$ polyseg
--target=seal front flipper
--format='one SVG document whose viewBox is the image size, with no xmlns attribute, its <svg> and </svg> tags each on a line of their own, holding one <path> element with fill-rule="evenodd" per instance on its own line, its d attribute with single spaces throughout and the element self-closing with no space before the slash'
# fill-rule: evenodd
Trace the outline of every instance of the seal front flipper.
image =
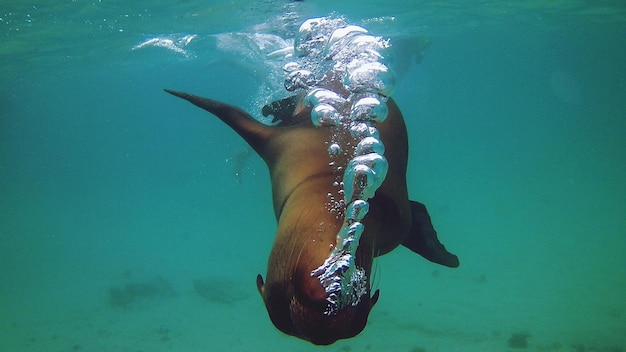
<svg viewBox="0 0 626 352">
<path fill-rule="evenodd" d="M 402 245 L 432 262 L 453 268 L 459 267 L 459 261 L 457 256 L 447 251 L 444 245 L 438 240 L 436 232 L 432 224 L 430 217 L 424 204 L 414 201 L 410 201 L 411 214 L 412 218 L 412 224 L 410 232 L 403 242 Z"/>
<path fill-rule="evenodd" d="M 271 122 L 274 125 L 283 126 L 281 127 L 299 124 L 306 121 L 310 121 L 310 116 L 308 113 L 304 114 L 302 113 L 306 108 L 303 102 L 304 96 L 303 92 L 298 94 L 266 104 L 262 109 L 261 112 L 264 117 L 270 115 L 274 116 Z"/>
<path fill-rule="evenodd" d="M 292 117 L 297 105 L 298 101 L 298 95 L 294 95 L 289 97 L 275 101 L 274 101 L 262 107 L 262 115 L 265 117 L 272 114 L 273 118 L 272 123 L 276 123 L 282 121 L 287 121 Z"/>
<path fill-rule="evenodd" d="M 234 106 L 210 99 L 197 96 L 183 92 L 164 89 L 165 92 L 186 100 L 216 116 L 228 125 L 234 130 L 260 155 L 264 157 L 263 149 L 266 145 L 268 140 L 276 133 L 275 129 L 258 121 L 244 111 Z"/>
</svg>

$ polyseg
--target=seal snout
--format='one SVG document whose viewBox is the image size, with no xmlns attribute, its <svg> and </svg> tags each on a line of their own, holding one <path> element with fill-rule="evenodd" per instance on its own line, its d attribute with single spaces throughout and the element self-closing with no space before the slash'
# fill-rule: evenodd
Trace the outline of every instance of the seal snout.
<svg viewBox="0 0 626 352">
<path fill-rule="evenodd" d="M 353 337 L 357 335 L 365 328 L 371 307 L 369 303 L 369 299 L 365 299 L 359 305 L 346 308 L 341 310 L 335 315 L 330 315 L 324 314 L 325 302 L 320 305 L 321 307 L 314 311 L 301 307 L 299 312 L 292 312 L 296 329 L 300 332 L 299 337 L 309 341 L 317 345 L 329 345 L 340 339 L 345 339 Z"/>
<path fill-rule="evenodd" d="M 271 321 L 283 333 L 307 340 L 317 345 L 329 345 L 340 339 L 350 338 L 359 334 L 365 327 L 371 307 L 375 304 L 378 298 L 378 290 L 370 297 L 366 294 L 358 305 L 345 308 L 332 315 L 325 314 L 327 303 L 326 291 L 317 279 L 305 274 L 301 275 L 296 274 L 289 283 L 272 282 L 264 283 L 261 276 L 257 276 L 257 285 L 266 305 Z"/>
</svg>

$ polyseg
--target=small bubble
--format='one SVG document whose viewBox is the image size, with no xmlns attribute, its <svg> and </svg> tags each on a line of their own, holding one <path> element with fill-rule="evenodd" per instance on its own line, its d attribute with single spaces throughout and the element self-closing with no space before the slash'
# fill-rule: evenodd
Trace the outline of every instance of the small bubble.
<svg viewBox="0 0 626 352">
<path fill-rule="evenodd" d="M 328 148 L 328 153 L 331 155 L 338 155 L 342 153 L 342 149 L 340 145 L 336 143 L 332 143 Z"/>
</svg>

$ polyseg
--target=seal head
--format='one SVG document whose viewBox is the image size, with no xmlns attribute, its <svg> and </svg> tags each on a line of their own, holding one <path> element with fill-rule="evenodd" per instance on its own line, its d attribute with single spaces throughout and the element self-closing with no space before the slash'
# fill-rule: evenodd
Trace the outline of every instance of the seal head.
<svg viewBox="0 0 626 352">
<path fill-rule="evenodd" d="M 270 284 L 264 284 L 261 274 L 257 276 L 257 285 L 266 305 L 270 318 L 275 326 L 284 333 L 304 339 L 318 345 L 326 345 L 331 344 L 338 340 L 353 337 L 359 334 L 366 325 L 369 312 L 378 299 L 378 289 L 371 298 L 368 294 L 355 306 L 346 307 L 333 315 L 324 314 L 327 304 L 325 291 L 317 279 L 313 278 L 307 273 L 294 276 L 294 280 L 283 282 L 274 282 Z"/>
</svg>

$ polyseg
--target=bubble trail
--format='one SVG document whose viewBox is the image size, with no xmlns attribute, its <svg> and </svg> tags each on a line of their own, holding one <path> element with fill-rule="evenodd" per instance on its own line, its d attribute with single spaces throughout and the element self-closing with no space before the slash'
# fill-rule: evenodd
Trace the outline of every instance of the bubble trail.
<svg viewBox="0 0 626 352">
<path fill-rule="evenodd" d="M 357 305 L 368 289 L 366 271 L 355 264 L 355 256 L 364 227 L 362 221 L 369 209 L 368 199 L 372 198 L 386 177 L 388 166 L 384 153 L 385 149 L 375 124 L 384 122 L 388 115 L 387 100 L 395 86 L 395 75 L 386 64 L 390 59 L 389 40 L 371 35 L 362 27 L 347 24 L 344 19 L 325 17 L 306 20 L 301 26 L 294 41 L 294 52 L 297 58 L 283 67 L 286 74 L 285 88 L 290 91 L 305 90 L 304 104 L 311 109 L 311 119 L 314 126 L 335 128 L 336 132 L 328 143 L 328 151 L 331 158 L 351 150 L 346 143 L 346 134 L 354 139 L 354 153 L 343 170 L 343 199 L 329 198 L 336 202 L 331 211 L 336 212 L 339 207 L 345 209 L 343 223 L 337 234 L 336 244 L 330 255 L 320 267 L 312 271 L 311 276 L 318 278 L 325 290 L 327 305 L 324 314 L 335 315 L 345 307 Z"/>
</svg>

